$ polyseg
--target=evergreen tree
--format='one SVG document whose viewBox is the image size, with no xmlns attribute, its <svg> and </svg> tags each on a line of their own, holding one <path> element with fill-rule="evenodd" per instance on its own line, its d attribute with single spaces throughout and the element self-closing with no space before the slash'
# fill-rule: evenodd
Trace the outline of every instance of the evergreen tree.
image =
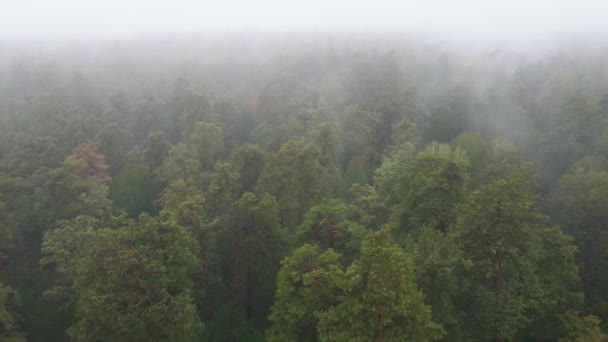
<svg viewBox="0 0 608 342">
<path fill-rule="evenodd" d="M 414 269 L 412 260 L 393 242 L 389 231 L 383 230 L 371 234 L 362 244 L 361 256 L 344 271 L 331 278 L 339 294 L 339 303 L 320 313 L 318 327 L 320 341 L 335 341 L 339 340 L 350 341 L 431 341 L 439 339 L 443 334 L 441 327 L 432 321 L 430 307 L 424 303 L 424 295 L 417 289 L 414 279 Z"/>
<path fill-rule="evenodd" d="M 137 222 L 119 219 L 115 228 L 96 228 L 79 226 L 77 221 L 47 233 L 43 247 L 46 256 L 45 263 L 53 266 L 71 280 L 71 290 L 75 298 L 76 322 L 67 332 L 76 341 L 104 340 L 123 341 L 139 340 L 160 341 L 166 340 L 179 341 L 191 341 L 201 328 L 193 301 L 191 276 L 198 262 L 193 252 L 194 242 L 187 231 L 169 217 L 157 220 L 143 214 Z"/>
<path fill-rule="evenodd" d="M 304 214 L 328 192 L 327 169 L 321 164 L 319 150 L 315 145 L 306 143 L 300 140 L 286 142 L 277 153 L 268 157 L 258 181 L 257 191 L 269 193 L 277 198 L 282 225 L 295 229 L 302 221 Z"/>
<path fill-rule="evenodd" d="M 574 248 L 569 240 L 556 228 L 546 228 L 543 224 L 546 218 L 539 211 L 536 204 L 538 198 L 528 191 L 525 178 L 515 176 L 510 178 L 498 180 L 483 186 L 471 193 L 459 211 L 457 226 L 453 232 L 455 240 L 469 266 L 462 275 L 469 284 L 467 299 L 472 310 L 466 322 L 466 328 L 473 338 L 507 340 L 521 337 L 525 329 L 536 321 L 548 324 L 549 312 L 558 310 L 562 306 L 576 305 L 580 297 L 576 292 L 578 281 L 577 270 L 574 260 Z"/>
<path fill-rule="evenodd" d="M 603 320 L 608 319 L 608 297 L 605 290 L 608 283 L 608 227 L 606 227 L 608 208 L 608 193 L 608 172 L 601 169 L 580 168 L 576 169 L 560 178 L 558 186 L 549 203 L 549 207 L 554 214 L 554 220 L 562 226 L 564 230 L 575 238 L 579 248 L 578 259 L 586 306 L 591 312 Z"/>
<path fill-rule="evenodd" d="M 455 219 L 454 209 L 464 196 L 469 180 L 468 170 L 469 165 L 465 152 L 457 148 L 453 149 L 449 145 L 432 143 L 419 153 L 406 170 L 405 182 L 398 185 L 401 192 L 401 214 L 405 222 L 405 228 L 409 231 L 416 231 L 425 226 L 433 227 L 446 234 L 448 228 Z"/>
</svg>

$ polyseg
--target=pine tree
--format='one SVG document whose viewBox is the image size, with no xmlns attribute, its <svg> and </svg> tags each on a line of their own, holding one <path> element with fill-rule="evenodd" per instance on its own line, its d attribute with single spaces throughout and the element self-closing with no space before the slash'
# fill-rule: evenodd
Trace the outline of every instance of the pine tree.
<svg viewBox="0 0 608 342">
<path fill-rule="evenodd" d="M 439 325 L 432 321 L 430 307 L 424 303 L 424 295 L 416 288 L 413 261 L 393 242 L 389 230 L 381 230 L 370 235 L 362 244 L 360 257 L 343 272 L 337 273 L 332 279 L 339 294 L 339 303 L 319 313 L 318 329 L 320 341 L 433 341 L 442 337 L 443 331 Z"/>
<path fill-rule="evenodd" d="M 444 233 L 455 219 L 454 209 L 464 196 L 469 180 L 468 170 L 469 164 L 465 152 L 457 148 L 452 148 L 448 145 L 432 143 L 416 156 L 407 169 L 405 182 L 397 185 L 401 192 L 401 214 L 405 224 L 399 222 L 400 226 L 405 225 L 407 230 L 415 232 L 426 226 L 432 227 Z"/>
<path fill-rule="evenodd" d="M 536 321 L 549 324 L 548 318 L 563 306 L 574 305 L 580 297 L 575 293 L 578 280 L 574 256 L 575 249 L 569 240 L 557 229 L 544 227 L 545 216 L 540 213 L 537 207 L 537 197 L 527 190 L 528 185 L 525 178 L 515 176 L 490 183 L 471 193 L 459 211 L 457 227 L 453 231 L 455 240 L 469 266 L 462 275 L 469 284 L 467 299 L 473 311 L 469 313 L 465 328 L 476 338 L 500 341 L 521 337 L 527 327 Z"/>
<path fill-rule="evenodd" d="M 43 250 L 46 255 L 45 264 L 51 266 L 71 281 L 71 291 L 75 299 L 76 322 L 67 332 L 74 341 L 106 340 L 121 341 L 141 340 L 156 341 L 191 341 L 201 329 L 192 296 L 192 275 L 198 262 L 194 253 L 194 241 L 188 232 L 168 216 L 158 220 L 143 214 L 138 221 L 118 219 L 114 228 L 80 226 L 78 220 L 46 234 Z"/>
</svg>

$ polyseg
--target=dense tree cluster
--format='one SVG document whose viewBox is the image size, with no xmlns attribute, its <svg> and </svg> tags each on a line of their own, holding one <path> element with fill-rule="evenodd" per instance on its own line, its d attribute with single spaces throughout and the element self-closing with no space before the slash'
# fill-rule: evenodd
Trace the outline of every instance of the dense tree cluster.
<svg viewBox="0 0 608 342">
<path fill-rule="evenodd" d="M 608 73 L 608 49 L 562 47 L 534 58 L 502 49 L 485 53 L 450 50 L 391 37 L 299 36 L 291 38 L 242 36 L 176 38 L 171 44 L 160 39 L 36 46 L 4 43 L 0 64 L 0 341 L 579 341 L 606 341 L 608 324 Z"/>
</svg>

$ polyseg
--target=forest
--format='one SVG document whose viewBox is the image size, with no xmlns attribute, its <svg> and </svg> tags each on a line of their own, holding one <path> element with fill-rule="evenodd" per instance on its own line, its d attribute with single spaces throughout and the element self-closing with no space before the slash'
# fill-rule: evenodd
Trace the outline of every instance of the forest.
<svg viewBox="0 0 608 342">
<path fill-rule="evenodd" d="M 175 36 L 149 35 L 121 39 L 28 41 L 0 40 L 0 342 L 95 341 L 537 341 L 594 342 L 608 340 L 608 45 L 584 40 L 558 41 L 530 50 L 487 45 L 447 44 L 399 35 L 302 33 L 272 34 L 226 32 Z"/>
</svg>

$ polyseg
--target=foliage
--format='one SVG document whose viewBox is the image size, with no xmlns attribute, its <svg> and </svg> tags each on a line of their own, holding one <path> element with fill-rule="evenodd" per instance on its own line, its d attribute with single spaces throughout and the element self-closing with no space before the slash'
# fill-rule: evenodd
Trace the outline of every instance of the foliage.
<svg viewBox="0 0 608 342">
<path fill-rule="evenodd" d="M 418 230 L 425 226 L 433 227 L 445 233 L 448 227 L 455 219 L 454 208 L 464 196 L 469 180 L 468 170 L 469 163 L 465 153 L 457 148 L 452 148 L 448 145 L 432 143 L 418 154 L 406 170 L 405 182 L 399 184 L 401 196 L 401 208 L 402 214 L 406 219 L 406 229 L 413 231 Z"/>
<path fill-rule="evenodd" d="M 192 283 L 190 276 L 198 262 L 193 252 L 194 242 L 186 230 L 169 218 L 158 221 L 143 214 L 137 222 L 129 220 L 121 220 L 115 228 L 104 228 L 83 227 L 75 222 L 46 234 L 43 250 L 47 256 L 45 263 L 54 266 L 59 272 L 72 279 L 71 290 L 75 297 L 76 322 L 69 330 L 70 337 L 77 341 L 88 341 L 96 339 L 123 341 L 144 339 L 154 341 L 168 340 L 189 341 L 196 335 L 200 326 L 191 294 Z"/>
<path fill-rule="evenodd" d="M 269 156 L 266 160 L 258 182 L 258 192 L 266 192 L 276 197 L 278 202 L 281 223 L 293 229 L 300 224 L 306 211 L 315 203 L 319 201 L 329 190 L 327 180 L 327 169 L 321 164 L 319 151 L 316 146 L 299 140 L 293 140 L 284 144 L 277 153 Z"/>
<path fill-rule="evenodd" d="M 592 313 L 605 320 L 608 315 L 608 299 L 605 289 L 604 280 L 608 275 L 608 253 L 606 248 L 608 244 L 608 231 L 605 226 L 608 201 L 606 193 L 608 186 L 608 172 L 601 170 L 587 169 L 582 168 L 564 175 L 560 178 L 559 183 L 548 204 L 557 222 L 561 224 L 565 231 L 573 236 L 579 247 L 578 260 L 580 266 L 582 285 L 585 295 L 585 303 Z"/>
<path fill-rule="evenodd" d="M 578 283 L 577 269 L 574 259 L 575 248 L 568 237 L 564 236 L 558 228 L 545 228 L 542 223 L 546 218 L 537 208 L 535 196 L 527 191 L 525 178 L 514 177 L 499 180 L 483 186 L 469 195 L 467 200 L 459 210 L 458 224 L 453 233 L 456 242 L 470 266 L 463 275 L 470 285 L 467 296 L 470 303 L 476 307 L 475 313 L 466 323 L 479 327 L 472 334 L 478 338 L 513 339 L 536 320 L 545 325 L 549 324 L 552 311 L 559 311 L 578 304 L 581 298 L 576 291 Z"/>
<path fill-rule="evenodd" d="M 0 340 L 27 341 L 187 341 L 446 340 L 600 341 L 608 320 L 608 194 L 608 51 L 577 40 L 576 47 L 565 42 L 533 56 L 511 49 L 464 49 L 401 39 L 384 34 L 299 34 L 283 37 L 247 32 L 161 38 L 154 36 L 124 40 L 1 42 L 0 62 Z"/>
<path fill-rule="evenodd" d="M 567 312 L 564 317 L 564 328 L 567 332 L 567 334 L 559 339 L 560 342 L 603 342 L 608 341 L 608 336 L 601 331 L 600 326 L 600 321 L 597 317 L 590 315 L 582 317 L 573 312 Z"/>
<path fill-rule="evenodd" d="M 319 314 L 319 323 L 318 327 L 320 339 L 325 341 L 342 340 L 357 341 L 382 340 L 401 341 L 420 340 L 431 341 L 439 339 L 443 334 L 441 327 L 431 320 L 430 307 L 424 304 L 423 295 L 416 287 L 414 280 L 413 263 L 391 239 L 390 234 L 386 229 L 372 234 L 362 244 L 360 258 L 354 262 L 342 273 L 338 273 L 333 280 L 340 294 L 338 304 Z"/>
<path fill-rule="evenodd" d="M 152 178 L 144 167 L 137 165 L 133 165 L 122 170 L 120 174 L 114 179 L 110 187 L 110 195 L 114 207 L 123 209 L 132 217 L 138 217 L 141 213 L 145 212 L 152 215 L 156 212 L 153 203 L 157 195 L 157 186 Z"/>
<path fill-rule="evenodd" d="M 413 277 L 413 263 L 392 240 L 388 231 L 384 230 L 372 234 L 362 243 L 360 257 L 347 267 L 339 263 L 339 255 L 331 249 L 321 252 L 317 246 L 305 244 L 282 262 L 282 267 L 277 280 L 277 297 L 270 317 L 273 324 L 268 333 L 268 340 L 273 341 L 318 339 L 322 341 L 345 340 L 436 340 L 442 336 L 442 328 L 431 320 L 430 308 L 423 303 L 423 294 L 417 290 Z"/>
<path fill-rule="evenodd" d="M 24 335 L 19 326 L 15 311 L 16 301 L 16 293 L 10 287 L 0 283 L 0 340 L 8 342 L 26 342 L 26 335 Z"/>
</svg>

